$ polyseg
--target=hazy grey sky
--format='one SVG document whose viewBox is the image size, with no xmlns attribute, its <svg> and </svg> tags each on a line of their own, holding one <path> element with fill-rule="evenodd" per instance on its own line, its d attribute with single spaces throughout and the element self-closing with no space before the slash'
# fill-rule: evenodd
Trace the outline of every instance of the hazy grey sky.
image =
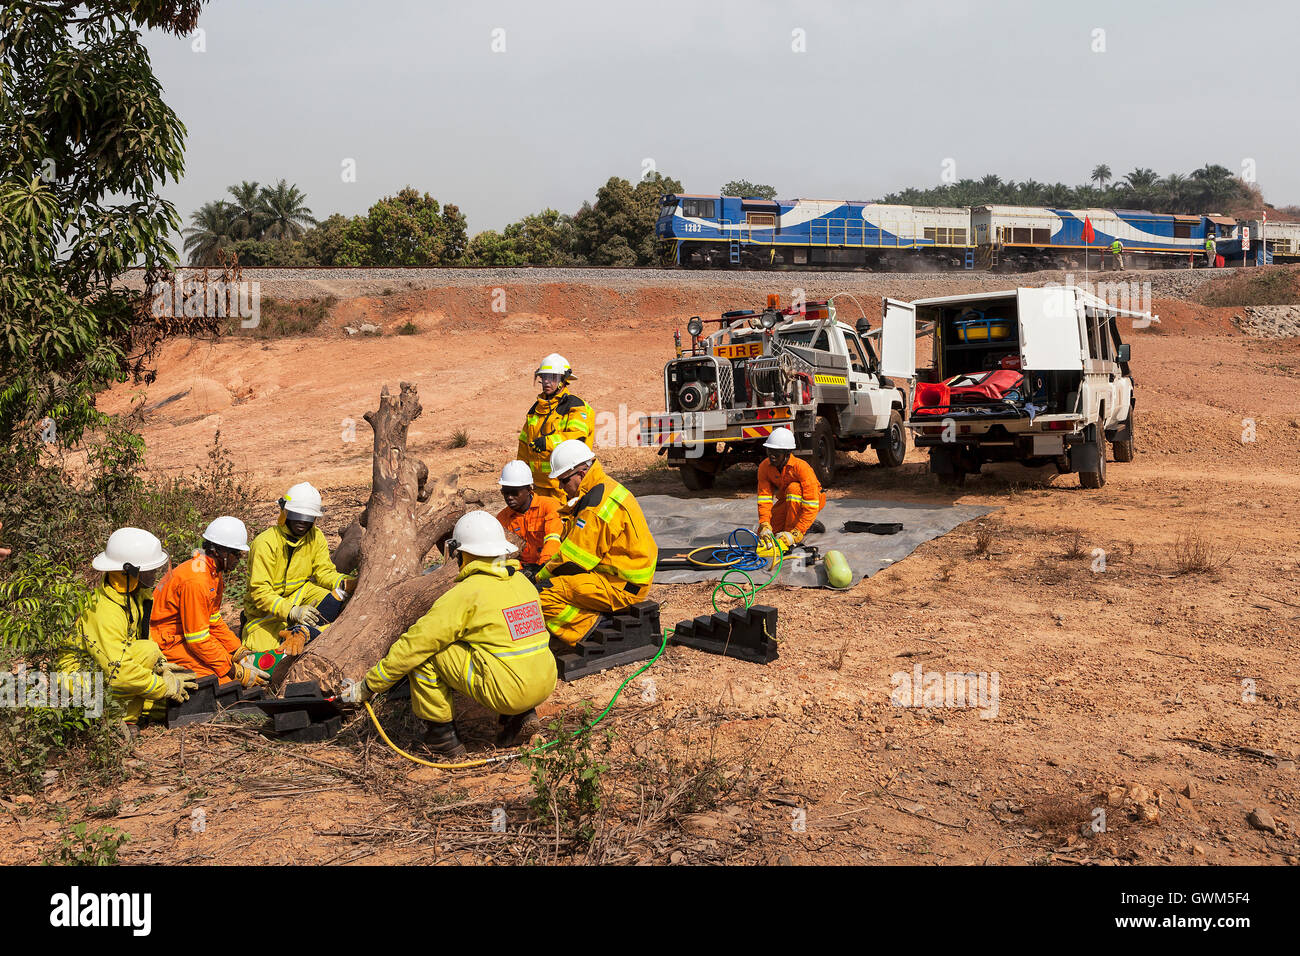
<svg viewBox="0 0 1300 956">
<path fill-rule="evenodd" d="M 1168 174 L 1215 161 L 1239 173 L 1250 158 L 1266 198 L 1277 205 L 1300 202 L 1299 5 L 1281 2 L 971 2 L 967 0 L 893 0 L 889 2 L 712 2 L 708 0 L 475 2 L 372 0 L 212 0 L 200 20 L 206 52 L 194 52 L 194 42 L 153 33 L 146 39 L 167 100 L 188 128 L 185 179 L 165 191 L 184 217 L 237 181 L 287 179 L 304 189 L 315 215 L 362 213 L 377 199 L 409 184 L 462 207 L 472 235 L 548 206 L 572 213 L 612 174 L 636 180 L 646 159 L 694 192 L 713 192 L 732 177 L 773 184 L 782 197 L 872 199 L 901 187 L 936 185 L 948 157 L 961 178 L 995 172 L 1005 177 L 1078 184 L 1102 161 L 1119 176 L 1141 164 Z M 356 182 L 341 181 L 341 163 L 356 161 Z M 505 53 L 491 50 L 497 28 L 504 31 Z M 793 51 L 799 29 L 807 52 Z"/>
</svg>

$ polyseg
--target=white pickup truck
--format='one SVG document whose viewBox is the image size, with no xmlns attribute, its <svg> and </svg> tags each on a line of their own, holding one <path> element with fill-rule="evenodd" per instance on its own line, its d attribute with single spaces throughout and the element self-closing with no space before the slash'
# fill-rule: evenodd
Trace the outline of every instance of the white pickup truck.
<svg viewBox="0 0 1300 956">
<path fill-rule="evenodd" d="M 1061 473 L 1078 472 L 1082 488 L 1098 488 L 1105 484 L 1108 442 L 1116 462 L 1128 462 L 1133 458 L 1133 384 L 1129 368 L 1130 346 L 1121 342 L 1119 319 L 1128 315 L 1139 326 L 1160 321 L 1149 314 L 1114 308 L 1100 298 L 1074 285 L 930 298 L 907 302 L 885 299 L 882 305 L 882 373 L 914 382 L 909 428 L 917 447 L 930 449 L 930 469 L 944 484 L 959 485 L 986 462 L 1018 461 L 1030 466 L 1054 465 Z M 917 335 L 933 335 L 929 367 L 917 370 Z"/>
</svg>

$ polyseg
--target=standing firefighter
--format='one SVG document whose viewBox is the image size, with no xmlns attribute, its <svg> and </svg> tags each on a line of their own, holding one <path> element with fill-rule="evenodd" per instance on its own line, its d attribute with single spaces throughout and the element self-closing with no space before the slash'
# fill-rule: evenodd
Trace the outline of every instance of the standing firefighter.
<svg viewBox="0 0 1300 956">
<path fill-rule="evenodd" d="M 1216 241 L 1214 235 L 1208 235 L 1205 244 L 1205 268 L 1213 268 L 1215 264 L 1216 254 Z"/>
<path fill-rule="evenodd" d="M 1111 244 L 1111 249 L 1113 260 L 1113 268 L 1121 271 L 1124 267 L 1123 252 L 1123 246 L 1120 240 L 1116 237 Z"/>
<path fill-rule="evenodd" d="M 244 601 L 243 645 L 257 652 L 279 649 L 287 655 L 301 654 L 307 642 L 319 635 L 321 628 L 335 620 L 355 586 L 355 579 L 339 572 L 332 562 L 324 533 L 314 525 L 323 512 L 320 493 L 308 482 L 292 486 L 279 501 L 280 511 L 277 524 L 258 535 L 252 543 L 248 585 Z"/>
<path fill-rule="evenodd" d="M 802 541 L 806 534 L 824 531 L 824 527 L 815 517 L 825 507 L 826 497 L 812 467 L 806 462 L 793 455 L 795 440 L 790 428 L 778 427 L 773 430 L 764 444 L 768 456 L 758 468 L 758 536 L 773 535 L 786 552 Z"/>
<path fill-rule="evenodd" d="M 248 548 L 246 526 L 236 517 L 224 516 L 213 520 L 203 532 L 203 549 L 166 575 L 156 593 L 151 619 L 151 637 L 161 648 L 166 658 L 199 676 L 215 675 L 221 680 L 235 680 L 247 687 L 264 685 L 269 677 L 264 671 L 240 662 L 251 653 L 223 620 L 220 612 L 225 584 L 224 575 L 235 568 Z"/>
<path fill-rule="evenodd" d="M 520 555 L 522 571 L 530 580 L 535 582 L 537 571 L 559 550 L 562 533 L 558 501 L 534 493 L 531 470 L 525 462 L 517 460 L 507 463 L 498 481 L 507 507 L 498 512 L 497 518 L 505 531 L 515 533 L 524 543 Z"/>
<path fill-rule="evenodd" d="M 553 353 L 544 357 L 535 374 L 542 388 L 537 400 L 530 408 L 519 436 L 517 458 L 527 463 L 533 472 L 533 483 L 538 494 L 563 501 L 563 495 L 550 472 L 550 455 L 559 444 L 567 440 L 580 440 L 590 449 L 594 448 L 595 415 L 592 406 L 568 392 L 568 385 L 574 376 L 568 361 L 561 355 Z"/>
<path fill-rule="evenodd" d="M 561 512 L 567 530 L 558 552 L 537 575 L 547 626 L 553 637 L 574 646 L 598 624 L 600 612 L 613 613 L 647 599 L 657 562 L 657 547 L 638 503 L 628 490 L 608 476 L 585 443 L 574 440 L 561 443 L 551 455 L 551 470 L 570 503 Z"/>
<path fill-rule="evenodd" d="M 343 695 L 345 702 L 360 703 L 388 689 L 409 673 L 412 711 L 427 722 L 426 745 L 435 753 L 453 760 L 466 754 L 453 722 L 452 691 L 458 691 L 500 715 L 497 746 L 510 746 L 538 720 L 534 709 L 553 692 L 557 674 L 535 588 L 519 570 L 518 561 L 505 557 L 515 551 L 495 517 L 484 511 L 471 511 L 456 522 L 447 553 L 461 562 L 456 584 L 435 602 L 430 610 L 394 643 L 384 658 L 359 683 L 348 686 Z"/>
<path fill-rule="evenodd" d="M 157 537 L 140 528 L 121 528 L 111 534 L 104 551 L 95 557 L 91 567 L 105 574 L 77 622 L 75 638 L 58 659 L 57 670 L 66 676 L 62 679 L 70 686 L 78 681 L 81 701 L 89 701 L 86 673 L 96 666 L 104 673 L 110 689 L 126 707 L 126 724 L 135 725 L 152 702 L 167 698 L 183 703 L 196 685 L 194 674 L 166 661 L 159 646 L 148 638 L 152 589 L 159 571 L 169 560 Z"/>
</svg>

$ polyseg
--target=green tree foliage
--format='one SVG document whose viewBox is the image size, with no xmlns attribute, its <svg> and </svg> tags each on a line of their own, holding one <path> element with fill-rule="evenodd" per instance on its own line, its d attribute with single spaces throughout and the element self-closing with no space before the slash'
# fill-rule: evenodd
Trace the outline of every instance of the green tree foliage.
<svg viewBox="0 0 1300 956">
<path fill-rule="evenodd" d="M 1177 173 L 1162 177 L 1151 168 L 1139 167 L 1112 182 L 1111 168 L 1104 163 L 1092 168 L 1090 179 L 1094 185 L 1043 184 L 1031 179 L 1023 182 L 1004 181 L 994 173 L 978 179 L 963 179 L 955 183 L 929 189 L 905 189 L 885 196 L 882 202 L 926 206 L 975 206 L 987 204 L 1033 205 L 1060 208 L 1086 208 L 1091 207 L 1145 209 L 1153 212 L 1195 214 L 1218 212 L 1230 214 L 1232 209 L 1257 209 L 1263 202 L 1258 190 L 1239 179 L 1227 167 L 1209 164 L 1185 176 Z"/>
<path fill-rule="evenodd" d="M 344 248 L 355 217 L 350 217 L 335 213 L 328 217 L 306 233 L 302 241 L 303 252 L 308 261 L 304 264 L 312 264 L 327 267 L 349 264 L 343 261 Z"/>
<path fill-rule="evenodd" d="M 309 225 L 315 225 L 316 221 L 306 203 L 305 195 L 295 185 L 291 186 L 282 178 L 272 187 L 263 187 L 259 195 L 259 207 L 256 214 L 260 221 L 260 228 L 257 233 L 259 238 L 270 239 L 299 239 Z"/>
<path fill-rule="evenodd" d="M 655 171 L 634 186 L 624 178 L 612 177 L 598 190 L 595 203 L 585 202 L 573 219 L 575 253 L 579 261 L 597 265 L 627 266 L 652 264 L 656 261 L 654 227 L 663 194 L 682 192 L 682 184 Z"/>
<path fill-rule="evenodd" d="M 507 267 L 527 265 L 560 266 L 573 263 L 574 230 L 572 218 L 549 208 L 508 225 L 503 232 L 487 230 L 476 235 L 470 243 L 466 257 L 468 263 L 476 265 Z"/>
<path fill-rule="evenodd" d="M 92 403 L 95 389 L 143 368 L 145 352 L 128 355 L 142 326 L 151 326 L 143 296 L 113 288 L 113 281 L 127 268 L 138 264 L 156 276 L 176 261 L 167 236 L 181 225 L 174 207 L 158 194 L 168 177 L 176 181 L 183 171 L 183 125 L 164 101 L 137 28 L 147 25 L 181 35 L 194 28 L 202 0 L 105 0 L 85 5 L 33 2 L 7 2 L 0 10 L 0 343 L 0 442 L 36 447 L 42 421 L 51 418 L 61 441 L 74 441 L 97 417 Z"/>
<path fill-rule="evenodd" d="M 192 265 L 209 266 L 217 265 L 239 240 L 247 234 L 240 209 L 236 205 L 223 201 L 208 202 L 191 214 L 191 226 L 184 230 L 183 248 Z"/>
<path fill-rule="evenodd" d="M 337 264 L 367 266 L 418 266 L 455 264 L 466 250 L 465 219 L 456 206 L 450 204 L 444 209 L 432 196 L 407 186 L 394 196 L 385 197 L 372 206 L 365 217 L 356 217 L 347 224 L 340 246 Z"/>
<path fill-rule="evenodd" d="M 732 180 L 721 187 L 720 194 L 728 196 L 751 197 L 759 197 L 771 200 L 776 198 L 777 192 L 775 188 L 769 185 L 752 183 L 746 180 Z"/>
</svg>

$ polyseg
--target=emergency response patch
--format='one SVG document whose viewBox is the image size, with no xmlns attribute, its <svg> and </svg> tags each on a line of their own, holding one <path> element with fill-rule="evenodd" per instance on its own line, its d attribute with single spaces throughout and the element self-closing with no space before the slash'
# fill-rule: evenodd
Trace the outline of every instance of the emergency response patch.
<svg viewBox="0 0 1300 956">
<path fill-rule="evenodd" d="M 513 642 L 524 638 L 536 636 L 546 631 L 539 602 L 532 602 L 502 609 Z"/>
</svg>

